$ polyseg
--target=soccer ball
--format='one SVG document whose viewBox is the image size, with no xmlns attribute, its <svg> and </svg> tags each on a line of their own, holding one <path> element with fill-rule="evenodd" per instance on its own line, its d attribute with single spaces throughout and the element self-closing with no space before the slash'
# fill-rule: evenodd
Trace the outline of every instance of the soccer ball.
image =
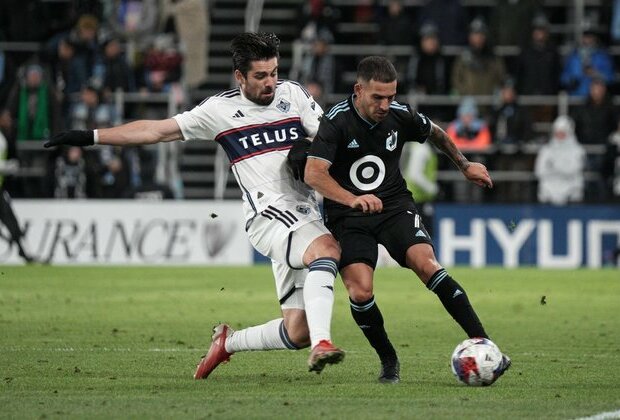
<svg viewBox="0 0 620 420">
<path fill-rule="evenodd" d="M 457 345 L 451 357 L 451 365 L 452 371 L 456 377 L 460 382 L 470 386 L 488 386 L 494 383 L 499 376 L 499 370 L 501 366 L 503 356 L 498 346 L 489 339 L 481 338 L 474 338 L 465 340 Z"/>
</svg>

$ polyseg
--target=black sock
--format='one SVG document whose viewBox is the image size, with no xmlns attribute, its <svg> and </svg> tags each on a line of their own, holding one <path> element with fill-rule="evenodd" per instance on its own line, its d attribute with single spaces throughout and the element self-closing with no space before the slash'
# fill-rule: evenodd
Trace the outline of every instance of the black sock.
<svg viewBox="0 0 620 420">
<path fill-rule="evenodd" d="M 427 283 L 427 288 L 432 291 L 437 295 L 447 311 L 458 323 L 470 338 L 477 337 L 489 338 L 468 299 L 467 295 L 462 287 L 442 268 L 435 273 Z"/>
<path fill-rule="evenodd" d="M 373 297 L 364 302 L 358 303 L 350 299 L 350 305 L 353 318 L 364 334 L 371 345 L 376 351 L 382 361 L 396 358 L 396 352 L 388 338 L 384 326 L 384 321 L 381 313 Z"/>
</svg>

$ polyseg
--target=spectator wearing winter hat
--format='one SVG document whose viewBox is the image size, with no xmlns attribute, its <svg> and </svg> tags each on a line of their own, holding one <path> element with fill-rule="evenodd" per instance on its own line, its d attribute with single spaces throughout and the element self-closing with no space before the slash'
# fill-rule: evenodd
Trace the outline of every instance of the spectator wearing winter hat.
<svg viewBox="0 0 620 420">
<path fill-rule="evenodd" d="M 548 143 L 541 148 L 537 156 L 535 164 L 535 173 L 538 180 L 538 198 L 541 203 L 547 203 L 555 205 L 564 205 L 570 202 L 581 202 L 584 194 L 584 174 L 586 154 L 584 149 L 579 143 L 574 133 L 573 121 L 568 116 L 560 116 L 555 120 L 551 137 Z"/>
<path fill-rule="evenodd" d="M 604 145 L 611 133 L 615 130 L 617 123 L 617 112 L 608 93 L 607 85 L 604 79 L 599 77 L 595 77 L 590 84 L 586 103 L 575 107 L 571 112 L 571 116 L 575 124 L 575 130 L 577 137 L 582 144 L 587 144 Z"/>
<path fill-rule="evenodd" d="M 310 53 L 303 58 L 300 74 L 300 79 L 303 84 L 308 84 L 312 81 L 318 81 L 321 85 L 324 94 L 330 94 L 334 92 L 337 72 L 336 65 L 336 60 L 333 54 L 331 53 L 330 48 L 334 40 L 330 32 L 326 31 L 320 31 L 316 39 L 313 41 Z"/>
<path fill-rule="evenodd" d="M 560 86 L 561 64 L 562 60 L 557 47 L 550 34 L 550 26 L 549 22 L 544 14 L 537 14 L 532 21 L 529 42 L 524 46 L 516 60 L 516 80 L 518 92 L 523 95 L 556 95 Z M 555 117 L 556 109 L 551 105 L 539 105 L 530 108 L 534 120 L 542 122 L 552 122 Z"/>
<path fill-rule="evenodd" d="M 569 94 L 582 97 L 587 97 L 591 83 L 594 78 L 601 78 L 608 84 L 613 81 L 614 75 L 614 67 L 612 59 L 608 52 L 600 45 L 598 35 L 594 27 L 590 24 L 586 24 L 579 46 L 572 51 L 566 59 L 561 76 L 561 85 L 568 90 Z"/>
<path fill-rule="evenodd" d="M 476 155 L 474 160 L 481 162 L 485 160 L 484 154 L 488 151 L 492 141 L 490 130 L 485 120 L 479 117 L 477 104 L 474 98 L 470 97 L 464 97 L 459 106 L 457 112 L 457 118 L 448 125 L 446 132 L 452 139 L 454 143 L 463 153 Z M 482 202 L 484 199 L 485 191 L 471 183 L 458 181 L 452 187 L 452 199 L 457 202 Z"/>
<path fill-rule="evenodd" d="M 545 15 L 539 14 L 532 21 L 532 28 L 529 41 L 523 48 L 517 60 L 517 88 L 521 94 L 528 95 L 553 95 L 557 93 L 559 86 L 559 78 L 561 70 L 561 57 L 557 51 L 557 47 L 550 37 L 550 25 Z"/>
<path fill-rule="evenodd" d="M 410 64 L 410 71 L 409 76 L 411 79 L 414 91 L 420 94 L 444 95 L 449 93 L 449 65 L 448 58 L 441 54 L 441 47 L 438 27 L 433 23 L 426 23 L 421 28 L 419 32 L 420 38 L 417 54 L 413 55 Z"/>
<path fill-rule="evenodd" d="M 73 49 L 73 54 L 69 62 L 69 69 L 66 82 L 65 91 L 67 94 L 79 92 L 84 85 L 92 78 L 97 75 L 95 73 L 96 65 L 100 58 L 100 54 L 98 36 L 99 23 L 97 17 L 87 14 L 80 16 L 74 28 L 68 35 L 66 39 Z"/>
<path fill-rule="evenodd" d="M 4 132 L 9 134 L 9 139 L 26 140 L 41 140 L 49 137 L 50 133 L 57 131 L 61 126 L 60 109 L 57 92 L 49 84 L 43 68 L 38 63 L 31 63 L 22 67 L 18 81 L 11 90 L 5 107 L 1 114 L 0 120 L 3 125 Z"/>
<path fill-rule="evenodd" d="M 502 58 L 495 55 L 488 41 L 488 29 L 486 23 L 480 18 L 476 18 L 470 24 L 468 40 L 468 46 L 456 59 L 452 69 L 452 88 L 454 92 L 460 95 L 492 95 L 499 87 L 506 76 L 505 66 Z"/>
<path fill-rule="evenodd" d="M 509 78 L 503 84 L 499 92 L 499 102 L 494 108 L 491 123 L 494 143 L 500 145 L 515 145 L 523 143 L 531 139 L 532 135 L 531 129 L 532 121 L 528 109 L 520 106 L 517 102 L 517 92 L 515 88 L 514 80 Z"/>
<path fill-rule="evenodd" d="M 595 77 L 590 84 L 588 97 L 586 103 L 575 108 L 571 113 L 575 126 L 575 133 L 581 144 L 605 146 L 611 133 L 617 128 L 618 113 L 609 95 L 605 81 L 601 78 Z M 590 201 L 601 201 L 605 195 L 605 184 L 602 177 L 588 180 L 586 191 L 586 199 Z M 589 154 L 587 158 L 587 169 L 597 174 L 601 173 L 603 162 L 603 156 L 599 154 Z"/>
<path fill-rule="evenodd" d="M 412 55 L 409 61 L 407 76 L 412 91 L 417 94 L 440 95 L 447 95 L 450 91 L 450 59 L 441 53 L 441 47 L 438 26 L 431 22 L 427 22 L 421 27 L 419 32 L 420 40 L 416 50 L 416 54 Z M 428 117 L 435 120 L 449 121 L 450 116 L 446 115 L 445 107 L 434 107 L 430 106 L 425 108 L 425 112 Z"/>
<path fill-rule="evenodd" d="M 491 134 L 487 123 L 482 119 L 478 117 L 478 108 L 475 100 L 471 97 L 464 97 L 457 110 L 457 119 L 451 122 L 447 129 L 447 133 L 453 140 L 456 146 L 463 151 L 484 151 L 488 149 L 491 144 Z"/>
<path fill-rule="evenodd" d="M 119 38 L 111 36 L 106 39 L 102 42 L 103 56 L 103 89 L 107 97 L 118 89 L 131 92 L 136 90 L 135 78 L 124 53 L 122 45 Z"/>
</svg>

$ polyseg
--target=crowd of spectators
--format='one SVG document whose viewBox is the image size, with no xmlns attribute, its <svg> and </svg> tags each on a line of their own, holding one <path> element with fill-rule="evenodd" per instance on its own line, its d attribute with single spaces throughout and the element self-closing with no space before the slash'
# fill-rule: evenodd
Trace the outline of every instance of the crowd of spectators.
<svg viewBox="0 0 620 420">
<path fill-rule="evenodd" d="M 0 42 L 35 42 L 42 46 L 37 51 L 12 54 L 0 48 L 0 130 L 7 139 L 9 158 L 15 157 L 19 142 L 33 143 L 47 138 L 53 133 L 68 129 L 92 129 L 108 127 L 120 123 L 125 119 L 161 118 L 168 107 L 148 102 L 149 94 L 174 92 L 178 104 L 184 101 L 184 88 L 199 85 L 206 77 L 206 59 L 193 51 L 186 57 L 186 49 L 182 39 L 193 26 L 203 24 L 207 17 L 205 2 L 192 0 L 116 0 L 111 2 L 79 1 L 48 5 L 32 0 L 20 2 L 6 1 L 0 7 Z M 160 157 L 157 149 L 119 149 L 102 147 L 90 150 L 68 148 L 19 156 L 23 167 L 43 168 L 47 175 L 34 179 L 19 179 L 8 186 L 14 195 L 65 198 L 121 198 L 130 196 L 147 185 L 152 186 L 164 180 L 154 180 L 156 166 L 167 166 L 170 153 Z M 113 96 L 118 91 L 141 94 L 145 99 L 143 104 L 119 110 Z M 21 28 L 19 19 L 5 18 L 23 15 L 24 8 L 33 12 Z M 175 197 L 183 195 L 179 185 L 173 187 Z M 185 26 L 180 36 L 175 29 L 180 25 Z M 200 45 L 206 55 L 206 38 Z M 197 19 L 197 12 L 203 12 L 203 19 Z M 165 186 L 159 185 L 160 190 L 168 190 Z"/>
<path fill-rule="evenodd" d="M 305 62 L 329 60 L 331 69 L 338 69 L 336 74 L 352 73 L 360 56 L 350 54 L 330 55 L 330 49 L 338 43 L 413 47 L 411 55 L 396 54 L 391 57 L 399 73 L 399 99 L 409 100 L 432 95 L 457 98 L 458 104 L 448 101 L 444 104 L 419 102 L 419 109 L 445 128 L 464 152 L 486 162 L 491 170 L 535 173 L 536 151 L 544 152 L 553 141 L 558 117 L 570 117 L 575 142 L 587 146 L 583 166 L 578 167 L 584 180 L 584 189 L 579 201 L 595 202 L 620 199 L 603 173 L 616 168 L 610 156 L 620 115 L 612 97 L 620 91 L 619 69 L 607 45 L 620 41 L 620 2 L 588 9 L 578 29 L 559 33 L 557 29 L 569 22 L 567 17 L 546 9 L 542 0 L 497 0 L 492 8 L 465 7 L 460 0 L 428 0 L 422 5 L 399 0 L 359 2 L 358 6 L 342 7 L 339 1 L 312 1 L 312 13 L 306 13 L 301 35 L 307 33 L 307 28 L 320 28 L 314 39 L 323 39 L 320 51 L 308 47 Z M 496 189 L 498 201 L 533 201 L 538 195 L 536 190 L 541 184 L 536 177 L 533 182 L 502 184 Z M 555 96 L 566 91 L 570 105 L 563 116 L 558 108 L 544 100 L 526 106 L 519 103 L 520 96 Z M 329 18 L 335 16 L 366 29 L 369 21 L 378 24 L 373 36 L 340 32 Z M 338 97 L 351 91 L 351 81 L 342 77 L 323 87 L 322 95 Z M 486 195 L 472 196 L 473 191 L 462 191 L 456 184 L 449 187 L 449 198 L 468 201 L 489 199 Z M 321 79 L 316 69 L 301 81 L 306 82 Z M 439 169 L 449 168 L 449 163 L 440 158 Z M 476 98 L 491 98 L 479 102 Z"/>
</svg>

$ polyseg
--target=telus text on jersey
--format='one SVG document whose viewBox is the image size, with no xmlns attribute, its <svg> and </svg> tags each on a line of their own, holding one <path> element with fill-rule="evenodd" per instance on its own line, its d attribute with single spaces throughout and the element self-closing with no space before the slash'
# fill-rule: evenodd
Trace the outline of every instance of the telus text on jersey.
<svg viewBox="0 0 620 420">
<path fill-rule="evenodd" d="M 250 135 L 239 138 L 238 140 L 243 146 L 245 150 L 252 146 L 257 147 L 261 145 L 275 143 L 281 143 L 290 140 L 295 140 L 300 138 L 297 127 L 289 127 L 287 128 L 283 128 L 271 131 L 266 131 L 259 133 L 254 133 Z"/>
</svg>

